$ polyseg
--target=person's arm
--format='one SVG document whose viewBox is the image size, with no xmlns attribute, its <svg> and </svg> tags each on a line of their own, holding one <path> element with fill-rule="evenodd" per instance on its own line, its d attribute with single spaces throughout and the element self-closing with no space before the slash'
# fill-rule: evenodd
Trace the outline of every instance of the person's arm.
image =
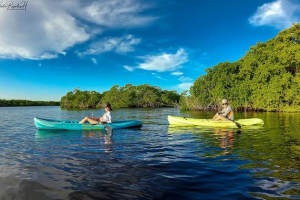
<svg viewBox="0 0 300 200">
<path fill-rule="evenodd" d="M 229 105 L 224 109 L 221 111 L 225 111 L 221 114 L 220 115 L 225 117 L 229 114 L 232 109 L 230 105 Z"/>
<path fill-rule="evenodd" d="M 107 117 L 105 116 L 106 117 L 102 117 L 99 122 L 99 123 L 103 123 L 101 124 L 105 123 L 109 123 L 107 121 Z"/>
<path fill-rule="evenodd" d="M 217 113 L 220 115 L 221 115 L 225 112 L 225 108 L 224 108 L 219 112 Z"/>
</svg>

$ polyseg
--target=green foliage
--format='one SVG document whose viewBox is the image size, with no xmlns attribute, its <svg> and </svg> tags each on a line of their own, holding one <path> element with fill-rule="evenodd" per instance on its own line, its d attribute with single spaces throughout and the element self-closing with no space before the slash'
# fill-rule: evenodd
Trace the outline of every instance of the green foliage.
<svg viewBox="0 0 300 200">
<path fill-rule="evenodd" d="M 0 99 L 0 107 L 4 107 L 21 106 L 59 106 L 60 104 L 60 102 L 50 101 L 37 101 L 21 100 L 8 100 Z"/>
<path fill-rule="evenodd" d="M 292 27 L 279 33 L 276 37 L 264 43 L 258 43 L 247 52 L 245 56 L 238 61 L 233 63 L 227 62 L 219 64 L 211 68 L 206 69 L 207 74 L 198 78 L 190 89 L 190 96 L 182 95 L 180 102 L 181 108 L 194 110 L 206 108 L 218 108 L 220 100 L 225 98 L 229 99 L 232 106 L 237 109 L 248 110 L 285 111 L 300 111 L 300 24 L 294 24 Z"/>
<path fill-rule="evenodd" d="M 65 97 L 64 95 L 61 99 L 61 104 L 59 105 L 63 108 L 97 108 L 101 107 L 101 100 L 102 96 L 100 93 L 93 91 L 82 91 L 78 88 L 77 88 L 72 92 L 68 92 Z"/>
<path fill-rule="evenodd" d="M 181 109 L 186 110 L 190 109 L 191 110 L 200 110 L 204 108 L 201 104 L 197 97 L 194 96 L 196 95 L 187 95 L 188 91 L 185 91 L 181 93 L 180 98 L 180 103 L 179 101 L 180 107 Z"/>
<path fill-rule="evenodd" d="M 134 86 L 132 84 L 128 84 L 120 88 L 118 85 L 114 85 L 109 91 L 104 92 L 101 94 L 94 91 L 91 92 L 87 91 L 81 91 L 77 87 L 73 92 L 69 92 L 61 98 L 61 108 L 98 108 L 109 102 L 113 108 L 121 108 L 144 107 L 171 107 L 178 106 L 180 97 L 176 91 L 172 91 L 162 90 L 159 87 L 151 86 L 149 84 Z"/>
</svg>

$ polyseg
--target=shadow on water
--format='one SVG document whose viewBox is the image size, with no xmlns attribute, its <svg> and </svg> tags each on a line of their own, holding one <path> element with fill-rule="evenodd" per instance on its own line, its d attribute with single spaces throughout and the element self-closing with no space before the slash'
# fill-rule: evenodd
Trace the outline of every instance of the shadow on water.
<svg viewBox="0 0 300 200">
<path fill-rule="evenodd" d="M 29 180 L 19 179 L 16 177 L 12 176 L 9 176 L 5 177 L 1 177 L 0 180 L 0 199 L 3 200 L 13 200 L 11 199 L 19 200 L 23 200 L 27 199 L 34 200 L 39 200 L 41 199 L 46 200 L 59 199 L 63 196 L 63 192 L 61 190 L 57 189 L 57 190 L 52 187 L 48 187 L 42 184 L 35 181 Z M 55 193 L 60 194 L 59 196 L 55 195 Z"/>
</svg>

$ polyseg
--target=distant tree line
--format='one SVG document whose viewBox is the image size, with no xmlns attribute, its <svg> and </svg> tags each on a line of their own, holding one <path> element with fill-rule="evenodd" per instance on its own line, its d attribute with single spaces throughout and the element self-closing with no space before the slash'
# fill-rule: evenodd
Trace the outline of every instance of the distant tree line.
<svg viewBox="0 0 300 200">
<path fill-rule="evenodd" d="M 120 88 L 118 85 L 114 85 L 110 90 L 102 93 L 99 93 L 95 91 L 81 91 L 78 87 L 73 91 L 68 92 L 66 95 L 61 98 L 61 102 L 60 106 L 63 108 L 99 108 L 103 107 L 107 103 L 111 103 L 113 108 L 118 108 L 157 107 L 178 107 L 179 103 L 180 95 L 176 91 L 172 91 L 162 90 L 161 88 L 147 84 L 135 86 L 128 84 Z"/>
<path fill-rule="evenodd" d="M 282 31 L 274 38 L 264 43 L 259 42 L 248 51 L 244 57 L 237 61 L 232 63 L 229 62 L 221 63 L 211 68 L 206 69 L 207 74 L 199 77 L 190 89 L 190 95 L 186 92 L 181 94 L 180 103 L 182 109 L 198 110 L 215 108 L 216 109 L 220 107 L 219 101 L 224 98 L 228 98 L 232 106 L 237 109 L 244 110 L 286 111 L 300 111 L 300 24 L 295 24 L 290 28 Z"/>
<path fill-rule="evenodd" d="M 60 104 L 60 102 L 52 101 L 38 101 L 22 100 L 8 100 L 0 99 L 0 107 L 4 107 L 21 106 L 59 106 Z"/>
</svg>

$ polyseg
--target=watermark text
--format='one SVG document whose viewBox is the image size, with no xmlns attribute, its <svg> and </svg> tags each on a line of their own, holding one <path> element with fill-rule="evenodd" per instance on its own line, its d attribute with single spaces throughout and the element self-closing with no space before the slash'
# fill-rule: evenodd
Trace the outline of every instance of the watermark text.
<svg viewBox="0 0 300 200">
<path fill-rule="evenodd" d="M 0 0 L 0 9 L 13 10 L 25 10 L 25 12 L 28 5 L 28 1 L 22 1 L 16 4 L 12 1 L 8 1 L 4 2 L 5 1 Z"/>
</svg>

